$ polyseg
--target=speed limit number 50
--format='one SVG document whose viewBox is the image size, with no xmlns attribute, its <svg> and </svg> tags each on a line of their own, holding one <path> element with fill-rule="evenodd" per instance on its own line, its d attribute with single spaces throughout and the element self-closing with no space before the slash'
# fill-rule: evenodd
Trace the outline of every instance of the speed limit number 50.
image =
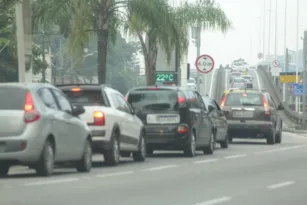
<svg viewBox="0 0 307 205">
<path fill-rule="evenodd" d="M 205 74 L 211 72 L 214 68 L 215 63 L 213 58 L 209 55 L 205 54 L 204 55 L 200 55 L 196 60 L 195 65 L 198 71 L 199 72 Z"/>
</svg>

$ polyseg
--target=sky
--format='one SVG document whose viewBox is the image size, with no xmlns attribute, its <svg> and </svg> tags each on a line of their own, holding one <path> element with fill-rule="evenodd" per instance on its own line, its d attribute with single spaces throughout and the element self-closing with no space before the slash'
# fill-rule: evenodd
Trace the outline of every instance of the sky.
<svg viewBox="0 0 307 205">
<path fill-rule="evenodd" d="M 297 23 L 297 0 L 287 0 L 287 18 L 285 25 L 285 3 L 286 0 L 216 0 L 224 11 L 232 23 L 232 27 L 228 32 L 224 34 L 218 31 L 202 31 L 201 44 L 201 54 L 206 54 L 210 55 L 214 58 L 216 65 L 227 64 L 236 59 L 241 58 L 245 59 L 250 64 L 256 64 L 258 61 L 257 54 L 260 52 L 267 55 L 270 47 L 270 54 L 274 56 L 275 50 L 275 29 L 276 21 L 275 14 L 276 10 L 275 7 L 277 2 L 277 55 L 282 55 L 284 52 L 284 30 L 286 25 L 287 30 L 286 39 L 286 44 L 289 49 L 296 50 L 297 35 L 299 37 L 299 48 L 302 49 L 303 42 L 300 37 L 303 37 L 304 29 L 307 29 L 307 12 L 304 12 L 304 8 L 307 8 L 307 0 L 299 0 L 299 23 Z M 190 43 L 188 55 L 188 60 L 191 65 L 195 64 L 196 56 L 196 47 L 191 43 Z M 269 29 L 269 15 L 271 14 L 271 29 Z M 263 51 L 263 35 L 265 38 L 265 48 Z M 265 19 L 265 35 L 264 36 L 263 28 L 264 21 Z M 299 36 L 297 33 L 297 24 L 299 26 Z M 264 19 L 264 1 L 266 6 Z M 271 1 L 271 13 L 270 11 L 270 2 Z M 271 31 L 269 35 L 269 30 Z"/>
</svg>

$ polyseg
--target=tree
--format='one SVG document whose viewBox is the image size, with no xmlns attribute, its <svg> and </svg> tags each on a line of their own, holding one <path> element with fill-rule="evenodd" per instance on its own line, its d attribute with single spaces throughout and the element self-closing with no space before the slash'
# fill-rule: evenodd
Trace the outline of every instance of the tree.
<svg viewBox="0 0 307 205">
<path fill-rule="evenodd" d="M 146 4 L 140 4 L 136 6 L 133 4 L 128 8 L 129 14 L 129 29 L 136 34 L 141 43 L 145 61 L 147 80 L 148 85 L 154 85 L 154 75 L 156 68 L 156 63 L 158 51 L 158 45 L 159 43 L 166 53 L 169 61 L 172 52 L 176 49 L 179 54 L 179 56 L 185 53 L 188 47 L 188 37 L 187 32 L 190 26 L 194 24 L 198 25 L 204 29 L 211 29 L 220 30 L 224 32 L 230 28 L 231 24 L 224 12 L 214 0 L 199 0 L 197 3 L 187 4 L 177 8 L 173 8 L 169 7 L 166 1 L 159 2 L 157 1 L 150 1 Z M 147 47 L 146 42 L 142 34 L 145 33 L 148 41 Z M 146 0 L 138 0 L 142 2 Z"/>
</svg>

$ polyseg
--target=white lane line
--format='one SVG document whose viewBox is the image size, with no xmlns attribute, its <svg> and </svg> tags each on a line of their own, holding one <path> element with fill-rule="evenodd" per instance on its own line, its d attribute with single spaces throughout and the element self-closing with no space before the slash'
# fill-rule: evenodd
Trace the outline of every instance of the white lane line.
<svg viewBox="0 0 307 205">
<path fill-rule="evenodd" d="M 212 96 L 212 92 L 214 80 L 215 78 L 214 79 L 216 71 L 218 69 L 214 69 L 212 75 L 211 82 L 210 83 L 209 94 L 210 98 Z"/>
<path fill-rule="evenodd" d="M 58 184 L 67 183 L 79 181 L 79 179 L 77 178 L 68 178 L 64 179 L 50 180 L 43 181 L 40 181 L 28 183 L 23 184 L 23 186 L 38 186 L 45 185 Z"/>
<path fill-rule="evenodd" d="M 225 89 L 223 90 L 227 90 L 228 88 L 228 70 L 225 69 Z"/>
<path fill-rule="evenodd" d="M 221 159 L 208 159 L 204 160 L 194 161 L 195 164 L 200 164 L 214 162 L 219 160 Z"/>
<path fill-rule="evenodd" d="M 295 182 L 293 181 L 285 181 L 287 182 L 282 182 L 280 183 L 267 186 L 268 189 L 276 189 L 288 186 L 295 184 Z"/>
<path fill-rule="evenodd" d="M 258 71 L 256 70 L 252 70 L 255 72 L 258 85 L 258 89 L 261 89 L 262 85 L 261 87 L 260 79 L 258 73 Z"/>
<path fill-rule="evenodd" d="M 151 171 L 149 172 L 154 171 L 158 171 L 166 169 L 175 168 L 179 166 L 175 164 L 174 165 L 170 165 L 162 166 L 154 167 L 146 169 L 141 170 L 144 171 Z"/>
<path fill-rule="evenodd" d="M 233 155 L 224 157 L 224 159 L 229 159 L 240 158 L 248 156 L 245 154 L 240 154 L 242 155 Z"/>
<path fill-rule="evenodd" d="M 217 198 L 210 200 L 195 204 L 193 205 L 214 205 L 226 202 L 231 200 L 233 198 L 226 196 L 218 198 Z"/>
<path fill-rule="evenodd" d="M 294 146 L 281 148 L 268 150 L 256 152 L 253 153 L 256 154 L 261 154 L 270 153 L 279 152 L 291 150 L 296 149 L 302 148 L 307 146 L 307 145 L 297 145 L 299 146 Z"/>
<path fill-rule="evenodd" d="M 129 175 L 134 173 L 134 171 L 126 171 L 124 172 L 118 172 L 112 173 L 102 174 L 96 175 L 96 177 L 103 178 L 116 176 Z"/>
</svg>

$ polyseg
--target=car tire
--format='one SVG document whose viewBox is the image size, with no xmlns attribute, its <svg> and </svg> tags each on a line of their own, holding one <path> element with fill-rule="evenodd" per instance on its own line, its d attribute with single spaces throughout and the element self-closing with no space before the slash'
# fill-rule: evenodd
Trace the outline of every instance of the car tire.
<svg viewBox="0 0 307 205">
<path fill-rule="evenodd" d="M 189 142 L 185 149 L 184 150 L 184 155 L 187 157 L 194 157 L 196 154 L 196 137 L 194 132 L 192 132 L 190 138 Z"/>
<path fill-rule="evenodd" d="M 213 131 L 210 136 L 209 143 L 210 144 L 206 146 L 203 150 L 204 154 L 210 154 L 210 155 L 214 153 L 215 147 L 215 143 L 216 145 L 215 140 L 215 134 Z"/>
<path fill-rule="evenodd" d="M 137 152 L 133 152 L 132 154 L 133 156 L 133 160 L 136 162 L 144 162 L 146 158 L 146 145 L 144 137 L 144 133 L 142 132 L 141 131 L 141 135 L 140 137 L 138 146 L 138 150 Z"/>
<path fill-rule="evenodd" d="M 53 174 L 54 166 L 54 151 L 53 145 L 51 141 L 47 140 L 44 146 L 39 160 L 36 167 L 36 171 L 37 175 L 42 176 L 50 176 Z"/>
<path fill-rule="evenodd" d="M 110 149 L 106 151 L 105 155 L 104 153 L 105 164 L 109 166 L 114 166 L 118 165 L 118 164 L 120 160 L 120 147 L 119 138 L 119 134 L 115 133 L 113 133 L 111 139 L 110 145 Z"/>
<path fill-rule="evenodd" d="M 78 172 L 90 172 L 90 171 L 92 167 L 92 148 L 90 140 L 86 140 L 84 147 L 84 149 L 82 157 L 79 162 L 77 162 L 76 168 Z"/>
<path fill-rule="evenodd" d="M 220 143 L 221 148 L 228 148 L 229 144 L 229 141 L 228 136 L 226 133 L 225 140 Z"/>
<path fill-rule="evenodd" d="M 273 132 L 267 135 L 267 144 L 272 145 L 276 144 L 275 143 L 275 136 L 276 136 L 275 132 L 276 132 L 274 128 Z"/>
<path fill-rule="evenodd" d="M 280 129 L 280 131 L 277 135 L 276 133 L 275 139 L 275 143 L 280 144 L 282 141 L 282 132 Z"/>
<path fill-rule="evenodd" d="M 5 163 L 0 163 L 0 178 L 7 176 L 9 172 L 10 166 L 9 164 Z"/>
</svg>

